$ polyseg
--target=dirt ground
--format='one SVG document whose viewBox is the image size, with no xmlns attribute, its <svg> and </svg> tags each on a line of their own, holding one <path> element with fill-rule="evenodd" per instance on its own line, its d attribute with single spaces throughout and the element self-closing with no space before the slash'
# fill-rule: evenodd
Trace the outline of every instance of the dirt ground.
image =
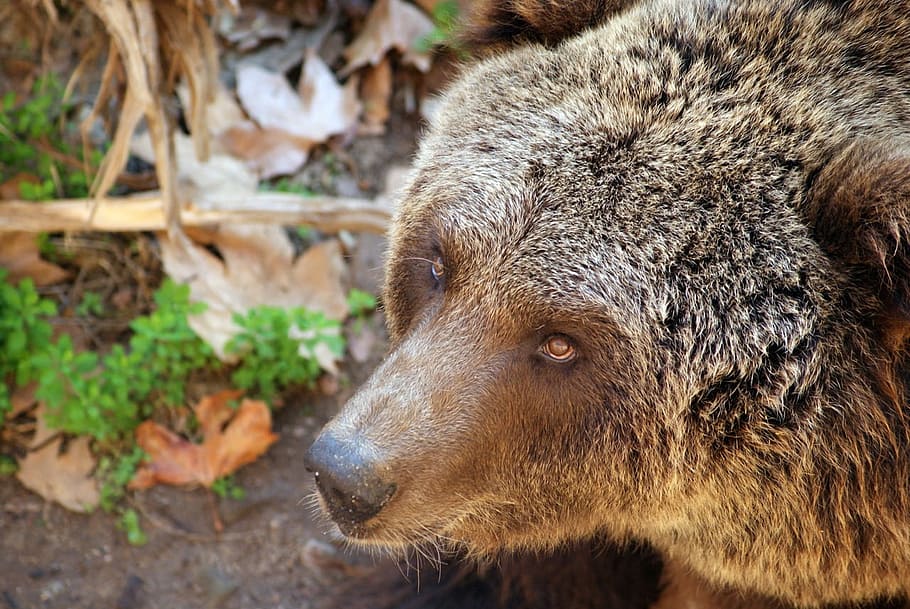
<svg viewBox="0 0 910 609">
<path fill-rule="evenodd" d="M 7 609 L 179 609 L 183 608 L 262 609 L 316 609 L 325 606 L 325 596 L 341 581 L 376 561 L 334 544 L 306 498 L 314 492 L 313 478 L 302 466 L 303 455 L 321 427 L 366 378 L 385 350 L 381 315 L 375 314 L 372 322 L 378 338 L 366 363 L 345 362 L 339 391 L 332 397 L 309 392 L 292 398 L 275 416 L 275 430 L 281 438 L 261 459 L 239 471 L 235 479 L 247 493 L 242 500 L 217 500 L 226 529 L 220 536 L 213 533 L 210 498 L 202 489 L 157 488 L 133 494 L 132 503 L 142 515 L 142 525 L 150 540 L 142 547 L 129 546 L 114 517 L 99 510 L 89 516 L 72 513 L 27 491 L 12 477 L 0 478 L 0 607 Z M 395 118 L 384 136 L 357 139 L 349 150 L 360 175 L 338 185 L 339 190 L 349 189 L 354 181 L 380 187 L 387 167 L 409 163 L 419 123 L 414 115 Z M 352 286 L 375 293 L 380 281 L 384 238 L 359 234 L 350 261 Z"/>
</svg>

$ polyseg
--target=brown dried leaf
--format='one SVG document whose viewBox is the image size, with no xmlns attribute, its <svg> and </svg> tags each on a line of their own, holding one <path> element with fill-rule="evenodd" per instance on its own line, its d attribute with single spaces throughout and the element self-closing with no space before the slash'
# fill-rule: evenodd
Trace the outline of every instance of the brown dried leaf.
<svg viewBox="0 0 910 609">
<path fill-rule="evenodd" d="M 36 234 L 28 232 L 0 232 L 0 267 L 8 270 L 7 281 L 15 284 L 27 277 L 32 279 L 37 286 L 50 285 L 61 281 L 69 277 L 69 273 L 60 267 L 41 259 Z"/>
<path fill-rule="evenodd" d="M 391 62 L 387 56 L 378 65 L 365 68 L 361 86 L 361 98 L 363 105 L 363 131 L 368 134 L 382 134 L 385 130 L 385 124 L 390 115 L 390 103 L 392 91 L 392 75 Z"/>
<path fill-rule="evenodd" d="M 246 121 L 246 116 L 232 92 L 219 82 L 216 86 L 212 99 L 206 102 L 204 115 L 206 128 L 209 134 L 216 136 L 237 125 Z M 193 102 L 190 90 L 186 83 L 182 83 L 176 88 L 182 107 L 191 107 Z"/>
<path fill-rule="evenodd" d="M 35 383 L 31 383 L 23 387 L 16 388 L 10 396 L 10 403 L 11 407 L 10 411 L 6 413 L 6 418 L 10 419 L 14 418 L 20 414 L 29 410 L 36 404 L 35 392 L 37 387 Z"/>
<path fill-rule="evenodd" d="M 355 362 L 362 363 L 367 361 L 377 340 L 376 334 L 373 329 L 366 324 L 362 324 L 359 329 L 346 332 L 348 350 Z"/>
<path fill-rule="evenodd" d="M 129 484 L 130 489 L 145 489 L 159 483 L 177 485 L 199 482 L 201 478 L 207 480 L 210 476 L 204 462 L 202 452 L 198 447 L 166 428 L 152 421 L 145 421 L 137 427 L 135 434 L 137 444 L 149 455 L 150 461 L 139 468 Z"/>
<path fill-rule="evenodd" d="M 250 64 L 241 66 L 237 72 L 237 92 L 241 103 L 248 113 L 261 127 L 282 130 L 294 136 L 316 143 L 324 142 L 331 136 L 347 132 L 354 128 L 360 111 L 360 105 L 357 99 L 357 81 L 351 80 L 344 86 L 339 85 L 330 69 L 323 62 L 311 48 L 307 53 L 297 92 L 293 90 L 284 76 Z"/>
<path fill-rule="evenodd" d="M 40 403 L 34 412 L 35 422 L 35 431 L 28 445 L 29 449 L 34 449 L 41 448 L 47 441 L 60 433 L 60 431 L 48 426 L 46 419 L 46 407 L 44 403 Z"/>
<path fill-rule="evenodd" d="M 172 133 L 177 171 L 177 178 L 183 187 L 182 193 L 197 204 L 203 204 L 207 201 L 216 201 L 235 200 L 255 193 L 258 186 L 258 177 L 239 159 L 223 154 L 212 154 L 204 163 L 197 158 L 193 141 L 187 136 L 178 132 Z M 140 132 L 132 139 L 130 147 L 132 153 L 149 162 L 155 162 L 156 158 L 153 144 L 148 132 Z"/>
<path fill-rule="evenodd" d="M 238 398 L 241 392 L 224 391 L 202 399 L 195 409 L 203 434 L 202 444 L 192 443 L 151 420 L 145 422 L 136 429 L 136 442 L 149 456 L 149 460 L 140 467 L 128 488 L 144 489 L 159 483 L 177 485 L 197 483 L 207 488 L 217 479 L 234 472 L 242 466 L 255 460 L 269 448 L 279 437 L 271 431 L 271 414 L 265 402 L 244 399 L 238 409 L 231 408 L 230 402 Z"/>
<path fill-rule="evenodd" d="M 248 51 L 259 45 L 262 41 L 270 39 L 287 39 L 291 30 L 291 18 L 260 7 L 244 5 L 239 13 L 227 27 L 220 28 L 221 35 L 227 40 L 236 46 L 239 51 Z"/>
<path fill-rule="evenodd" d="M 285 131 L 271 128 L 262 129 L 247 120 L 230 128 L 220 135 L 218 141 L 225 151 L 234 156 L 245 161 L 248 167 L 262 179 L 294 173 L 303 166 L 313 145 L 310 141 L 290 134 Z"/>
<path fill-rule="evenodd" d="M 293 248 L 283 228 L 271 225 L 254 225 L 232 226 L 223 225 L 211 237 L 209 245 L 217 248 L 220 258 L 192 242 L 176 242 L 162 234 L 160 238 L 162 258 L 166 272 L 177 281 L 190 284 L 192 300 L 207 303 L 207 310 L 190 318 L 190 324 L 197 333 L 210 344 L 222 360 L 233 361 L 224 351 L 225 344 L 238 330 L 232 319 L 235 313 L 244 313 L 252 307 L 266 305 L 285 307 L 300 306 L 323 312 L 328 318 L 340 320 L 348 314 L 343 281 L 346 271 L 338 240 L 326 240 L 312 247 L 295 260 Z"/>
<path fill-rule="evenodd" d="M 80 437 L 70 442 L 66 452 L 61 453 L 62 438 L 55 439 L 40 449 L 27 453 L 25 457 L 19 460 L 19 469 L 16 475 L 23 485 L 48 500 L 55 501 L 68 509 L 78 512 L 89 512 L 98 504 L 100 497 L 97 486 L 91 474 L 97 464 L 89 449 L 89 437 Z"/>
<path fill-rule="evenodd" d="M 357 38 L 345 49 L 344 54 L 347 64 L 340 74 L 344 76 L 365 65 L 378 65 L 389 50 L 395 49 L 401 53 L 404 62 L 414 66 L 423 72 L 429 71 L 431 63 L 430 53 L 420 53 L 415 50 L 418 41 L 430 34 L 434 28 L 432 20 L 418 8 L 401 0 L 378 0 L 371 9 L 363 29 Z"/>
</svg>

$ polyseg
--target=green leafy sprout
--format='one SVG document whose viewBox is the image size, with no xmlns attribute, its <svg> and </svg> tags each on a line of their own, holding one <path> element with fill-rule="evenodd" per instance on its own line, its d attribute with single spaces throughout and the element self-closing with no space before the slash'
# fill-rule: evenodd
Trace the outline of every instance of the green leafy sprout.
<svg viewBox="0 0 910 609">
<path fill-rule="evenodd" d="M 456 37 L 456 32 L 458 27 L 459 9 L 458 0 L 444 0 L 434 6 L 431 16 L 435 27 L 428 34 L 417 41 L 415 47 L 418 52 L 430 52 L 434 47 L 446 46 L 462 54 L 464 50 L 459 47 Z"/>
<path fill-rule="evenodd" d="M 101 164 L 101 151 L 93 152 L 85 159 L 81 147 L 69 143 L 77 140 L 76 127 L 68 118 L 74 107 L 64 100 L 64 88 L 56 76 L 51 75 L 36 79 L 29 97 L 20 103 L 14 92 L 8 92 L 0 100 L 0 183 L 17 176 L 29 176 L 19 182 L 19 194 L 23 199 L 36 201 L 64 197 L 88 197 L 91 180 L 85 170 L 92 172 Z"/>
</svg>

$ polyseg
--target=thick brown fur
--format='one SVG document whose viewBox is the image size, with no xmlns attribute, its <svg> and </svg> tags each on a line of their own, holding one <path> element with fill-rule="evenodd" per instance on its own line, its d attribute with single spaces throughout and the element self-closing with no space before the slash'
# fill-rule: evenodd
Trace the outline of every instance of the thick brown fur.
<svg viewBox="0 0 910 609">
<path fill-rule="evenodd" d="M 601 22 L 628 3 L 621 0 L 486 0 L 471 3 L 468 23 L 461 36 L 472 50 L 500 50 L 510 45 L 532 42 L 538 42 L 551 45 Z"/>
<path fill-rule="evenodd" d="M 594 538 L 645 541 L 717 598 L 765 599 L 768 606 L 813 607 L 901 601 L 910 593 L 910 421 L 908 417 L 910 293 L 910 2 L 883 0 L 658 0 L 625 7 L 580 1 L 577 19 L 564 12 L 570 4 L 516 0 L 480 8 L 489 24 L 520 22 L 518 30 L 487 28 L 489 42 L 533 41 L 478 63 L 451 88 L 423 143 L 393 226 L 384 300 L 393 344 L 388 358 L 326 430 L 335 438 L 365 447 L 377 472 L 397 489 L 386 505 L 351 534 L 367 545 L 448 544 L 480 557 L 527 549 L 553 553 L 563 544 Z M 572 342 L 578 356 L 568 364 L 549 360 L 541 349 L 554 334 Z M 570 37 L 567 31 L 603 17 L 606 23 Z"/>
</svg>

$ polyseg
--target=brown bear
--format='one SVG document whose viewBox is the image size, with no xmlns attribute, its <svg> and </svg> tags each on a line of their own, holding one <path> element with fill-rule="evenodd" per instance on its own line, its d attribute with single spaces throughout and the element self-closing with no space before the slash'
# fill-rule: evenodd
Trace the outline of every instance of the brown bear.
<svg viewBox="0 0 910 609">
<path fill-rule="evenodd" d="M 712 598 L 721 606 L 812 607 L 874 603 L 902 606 L 910 590 L 910 360 L 910 0 L 657 0 L 621 6 L 619 2 L 516 0 L 481 5 L 476 34 L 497 49 L 453 84 L 423 141 L 393 225 L 383 299 L 392 342 L 389 356 L 316 441 L 306 457 L 327 512 L 347 539 L 366 546 L 452 548 L 479 559 L 528 550 L 553 555 L 592 540 L 637 541 L 655 549 L 667 564 L 664 606 L 696 606 Z"/>
</svg>

